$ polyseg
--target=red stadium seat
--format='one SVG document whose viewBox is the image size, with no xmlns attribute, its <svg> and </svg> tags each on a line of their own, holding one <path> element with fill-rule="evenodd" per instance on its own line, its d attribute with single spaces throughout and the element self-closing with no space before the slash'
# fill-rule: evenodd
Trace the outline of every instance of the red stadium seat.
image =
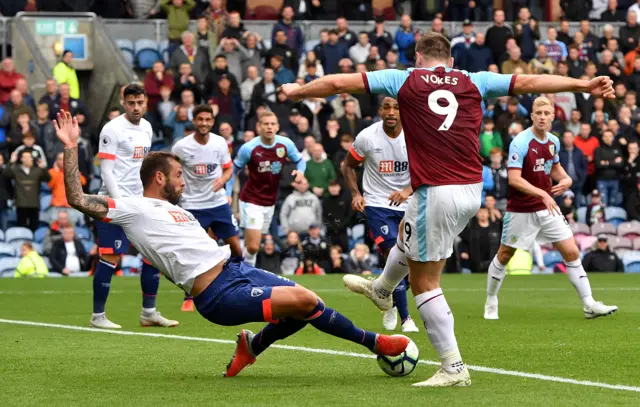
<svg viewBox="0 0 640 407">
<path fill-rule="evenodd" d="M 372 7 L 374 16 L 383 16 L 387 20 L 392 20 L 392 21 L 396 19 L 396 14 L 395 9 L 393 5 L 393 0 L 372 0 Z"/>
<path fill-rule="evenodd" d="M 615 237 L 617 234 L 617 230 L 615 226 L 609 223 L 595 223 L 595 224 L 591 226 L 591 235 L 596 236 L 600 234 L 614 235 Z"/>
<path fill-rule="evenodd" d="M 264 20 L 279 20 L 279 11 L 282 6 L 283 0 L 248 0 L 247 3 L 246 10 L 245 19 Z"/>
<path fill-rule="evenodd" d="M 633 240 L 638 237 L 640 237 L 640 223 L 636 222 L 624 222 L 619 225 L 618 230 L 618 235 Z"/>
<path fill-rule="evenodd" d="M 593 236 L 582 236 L 578 243 L 581 251 L 586 251 L 590 250 L 594 243 L 597 241 L 597 237 Z"/>
<path fill-rule="evenodd" d="M 624 237 L 617 236 L 613 236 L 609 238 L 608 243 L 610 249 L 613 250 L 622 249 L 626 249 L 630 250 L 633 248 L 633 244 L 631 240 Z"/>
<path fill-rule="evenodd" d="M 633 250 L 640 250 L 640 237 L 633 239 Z"/>
<path fill-rule="evenodd" d="M 588 236 L 592 234 L 591 233 L 589 226 L 583 223 L 572 223 L 574 224 L 570 224 L 570 228 L 574 236 L 584 235 Z"/>
</svg>

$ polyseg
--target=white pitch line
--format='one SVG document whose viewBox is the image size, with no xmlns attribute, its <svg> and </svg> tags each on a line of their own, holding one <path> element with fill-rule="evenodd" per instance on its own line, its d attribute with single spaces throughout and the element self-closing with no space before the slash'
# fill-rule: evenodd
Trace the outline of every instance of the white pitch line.
<svg viewBox="0 0 640 407">
<path fill-rule="evenodd" d="M 130 331 L 112 330 L 105 330 L 69 325 L 47 323 L 39 322 L 18 320 L 0 319 L 0 323 L 72 330 L 89 332 L 129 336 L 139 336 L 215 343 L 226 344 L 235 344 L 236 342 L 231 340 L 173 335 Z M 554 382 L 624 391 L 640 393 L 640 387 L 624 385 L 617 385 L 599 382 L 580 380 L 548 375 L 515 371 L 481 366 L 467 365 L 468 369 L 474 371 Z M 269 347 L 272 348 L 338 356 L 344 356 L 369 359 L 375 359 L 375 355 L 324 349 L 285 345 L 274 344 Z M 424 360 L 420 360 L 419 363 L 429 365 L 440 365 L 439 362 Z"/>
</svg>

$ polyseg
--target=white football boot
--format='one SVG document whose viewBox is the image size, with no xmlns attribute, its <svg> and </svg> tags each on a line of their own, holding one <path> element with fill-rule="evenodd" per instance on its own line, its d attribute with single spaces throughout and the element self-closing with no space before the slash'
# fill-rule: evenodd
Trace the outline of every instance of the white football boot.
<svg viewBox="0 0 640 407">
<path fill-rule="evenodd" d="M 462 387 L 471 385 L 471 381 L 469 373 L 466 367 L 459 373 L 449 373 L 441 368 L 430 378 L 425 381 L 412 384 L 415 387 Z"/>
<path fill-rule="evenodd" d="M 144 327 L 158 326 L 161 327 L 174 327 L 179 325 L 179 322 L 174 320 L 170 320 L 162 316 L 161 316 L 160 312 L 156 311 L 152 313 L 147 313 L 142 311 L 140 318 L 140 325 Z"/>
<path fill-rule="evenodd" d="M 396 307 L 393 307 L 389 310 L 384 312 L 383 315 L 383 325 L 385 329 L 391 331 L 395 330 L 398 322 L 397 309 Z"/>
<path fill-rule="evenodd" d="M 588 308 L 586 307 L 583 309 L 585 318 L 588 319 L 592 319 L 604 316 L 608 316 L 613 314 L 618 311 L 618 306 L 609 306 L 605 305 L 601 302 L 596 302 L 594 305 Z"/>
<path fill-rule="evenodd" d="M 415 323 L 412 319 L 411 317 L 408 317 L 402 325 L 402 332 L 405 333 L 412 333 L 419 332 L 419 330 Z"/>
<path fill-rule="evenodd" d="M 346 287 L 355 293 L 363 295 L 372 300 L 377 307 L 382 311 L 389 311 L 393 306 L 393 301 L 391 293 L 387 298 L 380 297 L 373 288 L 373 280 L 366 279 L 362 277 L 348 274 L 343 277 L 343 281 Z"/>
<path fill-rule="evenodd" d="M 497 320 L 499 319 L 498 312 L 498 304 L 497 300 L 493 301 L 489 301 L 489 299 L 488 298 L 485 304 L 484 319 L 487 320 Z"/>
<path fill-rule="evenodd" d="M 92 316 L 90 323 L 90 327 L 92 328 L 105 329 L 121 329 L 120 325 L 114 323 L 107 319 L 105 314 L 102 314 L 98 316 Z"/>
</svg>

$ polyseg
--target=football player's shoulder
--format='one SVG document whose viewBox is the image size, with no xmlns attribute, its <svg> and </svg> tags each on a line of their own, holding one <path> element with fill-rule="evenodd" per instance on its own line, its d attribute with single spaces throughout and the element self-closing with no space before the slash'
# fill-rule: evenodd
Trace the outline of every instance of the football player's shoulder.
<svg viewBox="0 0 640 407">
<path fill-rule="evenodd" d="M 209 142 L 214 149 L 219 150 L 227 150 L 228 152 L 228 145 L 226 141 L 223 137 L 219 135 L 214 133 L 210 133 L 210 137 Z"/>
<path fill-rule="evenodd" d="M 276 145 L 279 144 L 284 146 L 288 149 L 296 149 L 294 144 L 292 140 L 287 137 L 279 135 L 276 135 L 274 141 Z"/>
<path fill-rule="evenodd" d="M 121 115 L 108 122 L 104 125 L 102 129 L 102 133 L 115 134 L 119 133 L 123 127 L 124 125 L 123 120 L 127 120 L 124 118 L 124 114 Z"/>
<path fill-rule="evenodd" d="M 140 122 L 140 126 L 151 135 L 153 135 L 153 131 L 152 126 L 150 122 L 144 118 L 141 118 Z"/>
<path fill-rule="evenodd" d="M 370 139 L 375 137 L 381 131 L 382 127 L 382 121 L 378 121 L 363 129 L 356 137 L 356 139 L 360 139 L 362 141 L 370 140 Z"/>
<path fill-rule="evenodd" d="M 547 134 L 548 138 L 556 147 L 557 148 L 559 148 L 560 144 L 560 141 L 558 137 L 554 134 L 548 132 Z"/>
<path fill-rule="evenodd" d="M 188 135 L 181 139 L 176 142 L 173 146 L 171 150 L 172 152 L 177 153 L 178 153 L 186 149 L 190 143 L 190 142 L 193 138 L 193 135 Z"/>
</svg>

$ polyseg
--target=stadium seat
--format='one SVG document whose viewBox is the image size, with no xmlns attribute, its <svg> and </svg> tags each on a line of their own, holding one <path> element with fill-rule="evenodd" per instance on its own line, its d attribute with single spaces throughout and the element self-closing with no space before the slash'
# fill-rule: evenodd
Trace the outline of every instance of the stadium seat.
<svg viewBox="0 0 640 407">
<path fill-rule="evenodd" d="M 89 253 L 95 244 L 96 243 L 90 240 L 84 240 L 83 238 L 82 243 L 86 252 Z"/>
<path fill-rule="evenodd" d="M 17 215 L 15 210 L 10 210 L 7 214 L 7 225 L 8 227 L 12 227 L 17 225 Z"/>
<path fill-rule="evenodd" d="M 617 230 L 616 226 L 612 225 L 613 224 L 600 222 L 591 226 L 591 233 L 594 237 L 600 234 L 614 235 L 615 237 L 617 234 Z"/>
<path fill-rule="evenodd" d="M 41 184 L 40 193 L 43 194 L 51 194 L 51 190 L 50 188 L 46 182 L 42 182 Z"/>
<path fill-rule="evenodd" d="M 0 230 L 0 242 L 4 242 L 5 238 L 4 231 L 2 230 Z"/>
<path fill-rule="evenodd" d="M 357 224 L 351 228 L 351 238 L 350 245 L 349 249 L 352 249 L 356 244 L 360 243 L 364 243 L 364 240 L 365 228 L 363 224 Z"/>
<path fill-rule="evenodd" d="M 42 243 L 48 232 L 49 228 L 45 227 L 40 227 L 35 231 L 34 236 L 34 241 L 38 243 Z"/>
<path fill-rule="evenodd" d="M 49 227 L 50 219 L 51 219 L 48 212 L 43 212 L 41 211 L 39 215 L 39 227 Z"/>
<path fill-rule="evenodd" d="M 163 60 L 166 66 L 167 64 L 168 66 L 170 56 L 169 53 L 169 43 L 168 39 L 163 39 L 165 40 L 160 41 L 158 45 L 158 51 Z"/>
<path fill-rule="evenodd" d="M 583 223 L 574 223 L 569 225 L 571 230 L 574 235 L 575 236 L 584 235 L 588 236 L 591 235 L 590 229 L 589 226 Z"/>
<path fill-rule="evenodd" d="M 130 67 L 133 67 L 135 62 L 134 53 L 134 45 L 132 40 L 126 39 L 117 39 L 116 44 L 120 50 L 125 60 Z"/>
<path fill-rule="evenodd" d="M 52 195 L 48 194 L 45 194 L 40 196 L 40 210 L 42 211 L 46 211 L 51 205 L 52 199 Z"/>
<path fill-rule="evenodd" d="M 269 4 L 266 4 L 257 6 L 253 9 L 253 13 L 254 19 L 261 20 L 277 20 L 279 17 L 279 7 L 277 8 Z M 277 1 L 270 0 L 276 3 Z"/>
<path fill-rule="evenodd" d="M 638 237 L 640 237 L 640 222 L 622 222 L 618 227 L 618 235 L 633 240 Z"/>
<path fill-rule="evenodd" d="M 633 239 L 633 250 L 639 250 L 640 252 L 640 237 Z"/>
<path fill-rule="evenodd" d="M 605 207 L 604 213 L 605 215 L 605 220 L 610 223 L 614 224 L 616 227 L 623 222 L 627 221 L 627 212 L 623 208 L 617 207 Z"/>
<path fill-rule="evenodd" d="M 374 16 L 383 16 L 386 20 L 390 20 L 392 21 L 396 19 L 396 15 L 394 5 L 394 0 L 372 0 L 372 7 Z"/>
<path fill-rule="evenodd" d="M 32 244 L 33 248 L 38 254 L 43 255 L 43 245 L 39 243 L 33 242 Z"/>
<path fill-rule="evenodd" d="M 629 251 L 623 255 L 622 260 L 626 273 L 640 273 L 640 251 Z"/>
<path fill-rule="evenodd" d="M 33 233 L 30 229 L 23 227 L 14 227 L 7 229 L 5 235 L 6 239 L 5 239 L 7 243 L 11 243 L 17 241 L 22 241 L 26 240 L 33 241 L 34 237 Z"/>
<path fill-rule="evenodd" d="M 543 258 L 544 264 L 547 269 L 552 269 L 556 266 L 555 265 L 559 264 L 563 262 L 562 254 L 558 251 L 554 250 L 547 253 L 543 256 Z"/>
<path fill-rule="evenodd" d="M 14 257 L 16 254 L 15 248 L 11 245 L 6 243 L 0 243 L 0 258 L 10 257 Z"/>
<path fill-rule="evenodd" d="M 158 44 L 155 40 L 147 39 L 137 39 L 134 44 L 135 58 L 137 65 L 140 69 L 148 69 L 152 68 L 153 64 L 157 61 L 162 59 L 158 49 L 159 48 Z"/>
<path fill-rule="evenodd" d="M 85 226 L 81 226 L 83 227 L 77 227 L 75 230 L 76 236 L 80 239 L 87 240 L 91 240 L 92 237 L 91 232 L 89 228 Z"/>
<path fill-rule="evenodd" d="M 20 258 L 14 257 L 7 257 L 3 258 L 0 258 L 0 274 L 10 273 L 11 275 L 9 276 L 12 276 L 20 261 Z"/>
<path fill-rule="evenodd" d="M 581 251 L 589 251 L 593 245 L 597 240 L 597 236 L 585 236 L 580 240 L 579 245 Z"/>
<path fill-rule="evenodd" d="M 633 244 L 631 240 L 624 237 L 616 236 L 611 236 L 608 241 L 609 248 L 612 250 L 622 249 L 626 249 L 630 250 L 633 249 Z"/>
<path fill-rule="evenodd" d="M 587 208 L 585 207 L 581 207 L 577 209 L 576 213 L 578 218 L 578 222 L 581 223 L 587 223 L 586 220 L 586 214 Z"/>
<path fill-rule="evenodd" d="M 628 252 L 633 251 L 630 249 L 623 248 L 619 248 L 614 250 L 615 254 L 620 258 L 621 258 Z"/>
<path fill-rule="evenodd" d="M 45 256 L 42 256 L 43 260 L 48 269 L 51 270 L 52 266 L 49 257 Z M 52 274 L 57 274 L 58 273 L 54 273 Z M 51 274 L 53 273 L 49 273 Z"/>
</svg>

